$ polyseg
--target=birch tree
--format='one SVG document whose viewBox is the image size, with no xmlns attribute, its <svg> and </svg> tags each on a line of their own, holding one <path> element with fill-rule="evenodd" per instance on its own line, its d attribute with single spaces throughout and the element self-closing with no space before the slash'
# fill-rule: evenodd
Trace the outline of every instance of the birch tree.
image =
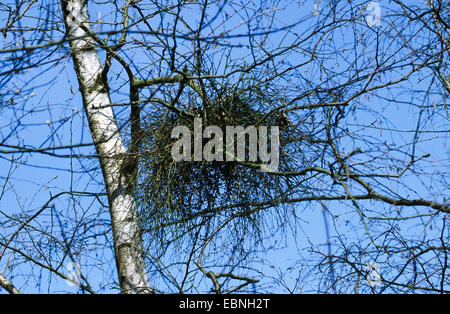
<svg viewBox="0 0 450 314">
<path fill-rule="evenodd" d="M 101 166 L 108 197 L 116 260 L 121 289 L 122 293 L 138 293 L 144 291 L 151 291 L 144 263 L 141 239 L 137 219 L 136 203 L 132 195 L 134 178 L 127 172 L 128 168 L 124 167 L 126 150 L 112 109 L 104 74 L 104 70 L 100 62 L 90 27 L 90 17 L 88 12 L 87 1 L 79 0 L 76 1 L 61 1 L 67 36 L 70 44 L 72 57 L 78 80 L 85 110 L 93 140 L 95 144 Z"/>
</svg>

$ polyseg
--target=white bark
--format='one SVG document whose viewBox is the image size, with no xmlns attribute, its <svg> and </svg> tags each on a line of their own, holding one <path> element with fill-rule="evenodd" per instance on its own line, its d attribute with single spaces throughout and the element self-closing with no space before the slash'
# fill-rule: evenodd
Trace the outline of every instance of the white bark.
<svg viewBox="0 0 450 314">
<path fill-rule="evenodd" d="M 62 8 L 74 64 L 83 100 L 85 112 L 89 123 L 90 129 L 99 157 L 105 184 L 108 193 L 116 260 L 120 284 L 122 293 L 132 293 L 151 292 L 142 252 L 142 242 L 139 230 L 135 201 L 131 193 L 130 183 L 121 171 L 126 151 L 112 108 L 107 106 L 111 103 L 106 84 L 102 80 L 102 68 L 97 51 L 94 47 L 93 42 L 86 31 L 91 28 L 89 23 L 90 19 L 87 6 L 87 0 L 61 0 Z"/>
</svg>

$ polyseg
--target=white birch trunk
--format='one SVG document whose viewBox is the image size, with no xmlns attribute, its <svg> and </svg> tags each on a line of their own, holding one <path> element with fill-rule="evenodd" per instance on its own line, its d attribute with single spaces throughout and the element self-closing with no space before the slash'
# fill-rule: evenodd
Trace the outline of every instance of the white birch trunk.
<svg viewBox="0 0 450 314">
<path fill-rule="evenodd" d="M 85 30 L 91 29 L 87 4 L 87 0 L 61 0 L 67 35 L 70 43 L 73 60 L 83 100 L 85 112 L 89 123 L 90 129 L 99 157 L 108 196 L 112 226 L 114 245 L 118 274 L 122 293 L 139 293 L 152 292 L 146 271 L 143 255 L 141 236 L 139 230 L 135 200 L 131 193 L 130 183 L 121 171 L 123 165 L 126 149 L 117 124 L 112 108 L 108 107 L 110 100 L 106 85 L 102 80 L 102 68 L 97 51 L 93 45 L 93 41 Z"/>
</svg>

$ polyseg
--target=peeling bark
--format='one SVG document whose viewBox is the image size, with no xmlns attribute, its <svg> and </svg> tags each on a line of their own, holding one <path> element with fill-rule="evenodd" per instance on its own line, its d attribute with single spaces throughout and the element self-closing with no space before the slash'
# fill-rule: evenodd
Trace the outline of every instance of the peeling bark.
<svg viewBox="0 0 450 314">
<path fill-rule="evenodd" d="M 154 291 L 150 288 L 148 277 L 145 268 L 143 253 L 142 241 L 138 224 L 135 199 L 132 195 L 133 182 L 123 170 L 126 160 L 127 152 L 112 109 L 109 105 L 111 103 L 106 84 L 102 78 L 102 68 L 99 57 L 94 45 L 94 40 L 89 37 L 90 23 L 90 18 L 88 13 L 87 0 L 61 0 L 62 9 L 73 60 L 83 100 L 84 107 L 93 139 L 95 143 L 108 195 L 109 207 L 111 217 L 114 245 L 118 274 L 122 293 L 148 293 Z"/>
</svg>

